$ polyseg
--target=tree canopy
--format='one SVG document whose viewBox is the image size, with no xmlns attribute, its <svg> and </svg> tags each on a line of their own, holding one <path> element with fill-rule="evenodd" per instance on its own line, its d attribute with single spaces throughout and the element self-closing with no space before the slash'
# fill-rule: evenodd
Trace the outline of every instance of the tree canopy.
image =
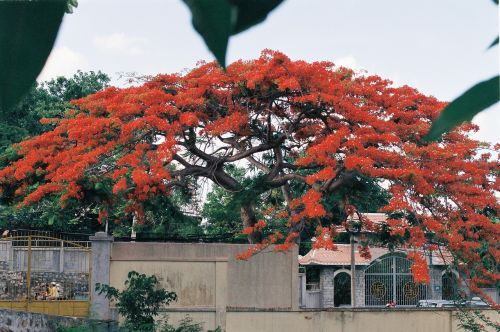
<svg viewBox="0 0 500 332">
<path fill-rule="evenodd" d="M 109 86 L 110 78 L 105 74 L 101 72 L 85 72 L 79 71 L 71 77 L 66 77 L 60 76 L 51 80 L 35 84 L 24 97 L 18 105 L 7 111 L 0 112 L 0 148 L 3 152 L 14 143 L 16 143 L 28 137 L 38 135 L 50 128 L 49 126 L 39 123 L 41 118 L 51 118 L 62 117 L 69 106 L 70 100 L 81 98 L 94 93 Z"/>
<path fill-rule="evenodd" d="M 105 183 L 112 185 L 112 190 L 101 193 L 102 206 L 98 220 L 126 218 L 132 214 L 144 222 L 144 205 L 152 198 L 171 195 L 178 188 L 195 189 L 199 178 L 205 178 L 241 200 L 240 217 L 245 227 L 243 231 L 255 245 L 243 258 L 271 244 L 278 250 L 286 250 L 295 244 L 301 231 L 312 227 L 317 233 L 316 246 L 333 247 L 332 239 L 339 224 L 352 231 L 349 217 L 361 212 L 360 199 L 351 187 L 367 178 L 388 190 L 390 197 L 380 210 L 391 215 L 386 225 L 375 224 L 359 214 L 363 229 L 383 235 L 386 242 L 416 249 L 408 256 L 414 261 L 413 270 L 416 281 L 428 282 L 427 268 L 420 249 L 429 243 L 428 250 L 438 250 L 442 245 L 451 252 L 458 266 L 471 280 L 472 288 L 494 282 L 499 226 L 493 219 L 497 217 L 498 204 L 495 194 L 499 190 L 497 149 L 471 139 L 466 135 L 477 127 L 468 123 L 447 134 L 438 142 L 426 142 L 424 138 L 433 121 L 447 104 L 407 86 L 394 87 L 391 82 L 374 75 L 364 76 L 329 62 L 292 61 L 280 52 L 265 50 L 258 60 L 234 62 L 224 71 L 215 63 L 204 63 L 185 74 L 158 75 L 142 85 L 121 89 L 112 87 L 72 102 L 74 108 L 63 118 L 43 120 L 55 129 L 19 143 L 19 158 L 0 172 L 3 199 L 15 201 L 21 206 L 27 206 L 47 197 L 57 197 L 62 206 L 85 199 Z M 277 190 L 282 193 L 272 206 L 259 204 L 259 197 Z M 252 180 L 246 184 L 229 171 L 232 164 L 243 168 Z M 293 186 L 302 186 L 303 190 L 293 190 Z"/>
</svg>

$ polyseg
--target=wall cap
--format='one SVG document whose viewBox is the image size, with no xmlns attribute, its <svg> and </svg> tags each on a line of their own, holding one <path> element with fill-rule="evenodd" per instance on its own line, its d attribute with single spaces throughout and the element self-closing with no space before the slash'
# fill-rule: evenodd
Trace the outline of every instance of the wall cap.
<svg viewBox="0 0 500 332">
<path fill-rule="evenodd" d="M 112 242 L 114 241 L 114 237 L 110 235 L 109 235 L 105 232 L 96 232 L 94 236 L 90 236 L 89 239 L 91 241 L 107 241 Z"/>
</svg>

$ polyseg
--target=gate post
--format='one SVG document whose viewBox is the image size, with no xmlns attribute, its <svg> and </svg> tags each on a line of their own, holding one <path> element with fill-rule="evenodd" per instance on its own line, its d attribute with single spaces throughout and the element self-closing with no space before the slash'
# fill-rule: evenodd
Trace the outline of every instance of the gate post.
<svg viewBox="0 0 500 332">
<path fill-rule="evenodd" d="M 90 299 L 90 309 L 91 317 L 100 320 L 109 320 L 112 318 L 110 314 L 109 299 L 106 298 L 104 294 L 100 295 L 96 292 L 95 287 L 96 283 L 109 285 L 110 281 L 110 268 L 111 248 L 113 240 L 113 237 L 104 232 L 97 232 L 94 236 L 88 237 L 92 243 L 91 266 L 91 271 L 90 278 L 91 282 Z"/>
</svg>

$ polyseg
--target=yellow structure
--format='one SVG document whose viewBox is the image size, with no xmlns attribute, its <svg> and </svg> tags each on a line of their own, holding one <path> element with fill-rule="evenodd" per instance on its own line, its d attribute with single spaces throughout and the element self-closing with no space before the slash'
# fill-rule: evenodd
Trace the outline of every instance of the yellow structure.
<svg viewBox="0 0 500 332">
<path fill-rule="evenodd" d="M 64 316 L 79 317 L 83 318 L 89 316 L 89 302 L 86 300 L 59 300 L 55 301 L 39 300 L 13 300 L 11 301 L 0 301 L 0 308 L 21 311 L 41 313 L 52 315 Z"/>
<path fill-rule="evenodd" d="M 0 294 L 0 309 L 7 309 L 63 316 L 82 317 L 87 317 L 89 313 L 91 269 L 91 251 L 89 243 L 79 243 L 46 236 L 29 235 L 27 236 L 8 237 L 0 239 L 0 281 L 2 294 Z M 67 280 L 72 278 L 79 278 L 77 284 Z M 59 287 L 64 287 L 59 293 L 56 289 L 55 283 Z M 49 284 L 53 285 L 51 289 L 47 293 L 47 288 Z"/>
</svg>

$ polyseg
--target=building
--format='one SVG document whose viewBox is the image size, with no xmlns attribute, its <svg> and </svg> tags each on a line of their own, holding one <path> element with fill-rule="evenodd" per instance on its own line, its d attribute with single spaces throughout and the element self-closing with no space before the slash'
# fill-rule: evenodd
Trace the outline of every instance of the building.
<svg viewBox="0 0 500 332">
<path fill-rule="evenodd" d="M 430 281 L 428 285 L 414 282 L 411 270 L 411 261 L 407 258 L 405 250 L 390 251 L 386 248 L 378 247 L 370 247 L 371 258 L 367 259 L 361 256 L 355 244 L 353 252 L 350 244 L 337 244 L 337 250 L 313 249 L 303 256 L 299 256 L 298 260 L 303 269 L 300 278 L 301 308 L 327 308 L 348 306 L 363 307 L 382 307 L 391 302 L 395 302 L 397 306 L 415 307 L 419 300 L 430 299 L 449 300 L 456 299 L 458 294 L 468 295 L 466 284 L 459 282 L 458 273 L 450 269 L 452 258 L 448 251 L 423 252 L 429 267 Z M 382 213 L 367 213 L 362 214 L 376 224 L 385 223 L 387 216 Z M 486 290 L 494 300 L 498 302 L 498 291 L 492 290 Z M 354 257 L 354 272 L 351 266 L 351 256 Z M 360 233 L 370 233 L 361 228 Z M 341 226 L 337 231 L 343 231 Z"/>
<path fill-rule="evenodd" d="M 398 306 L 416 306 L 419 300 L 428 299 L 453 299 L 461 288 L 458 282 L 457 274 L 447 268 L 447 258 L 435 252 L 426 255 L 430 273 L 430 285 L 415 283 L 410 269 L 411 261 L 407 259 L 404 251 L 391 252 L 385 248 L 370 248 L 371 259 L 363 258 L 355 248 L 355 260 L 354 283 L 351 279 L 351 244 L 337 244 L 337 250 L 314 249 L 303 256 L 299 256 L 299 263 L 307 272 L 301 274 L 301 307 L 308 308 L 326 308 L 347 306 L 368 307 L 381 307 L 394 300 Z"/>
</svg>

